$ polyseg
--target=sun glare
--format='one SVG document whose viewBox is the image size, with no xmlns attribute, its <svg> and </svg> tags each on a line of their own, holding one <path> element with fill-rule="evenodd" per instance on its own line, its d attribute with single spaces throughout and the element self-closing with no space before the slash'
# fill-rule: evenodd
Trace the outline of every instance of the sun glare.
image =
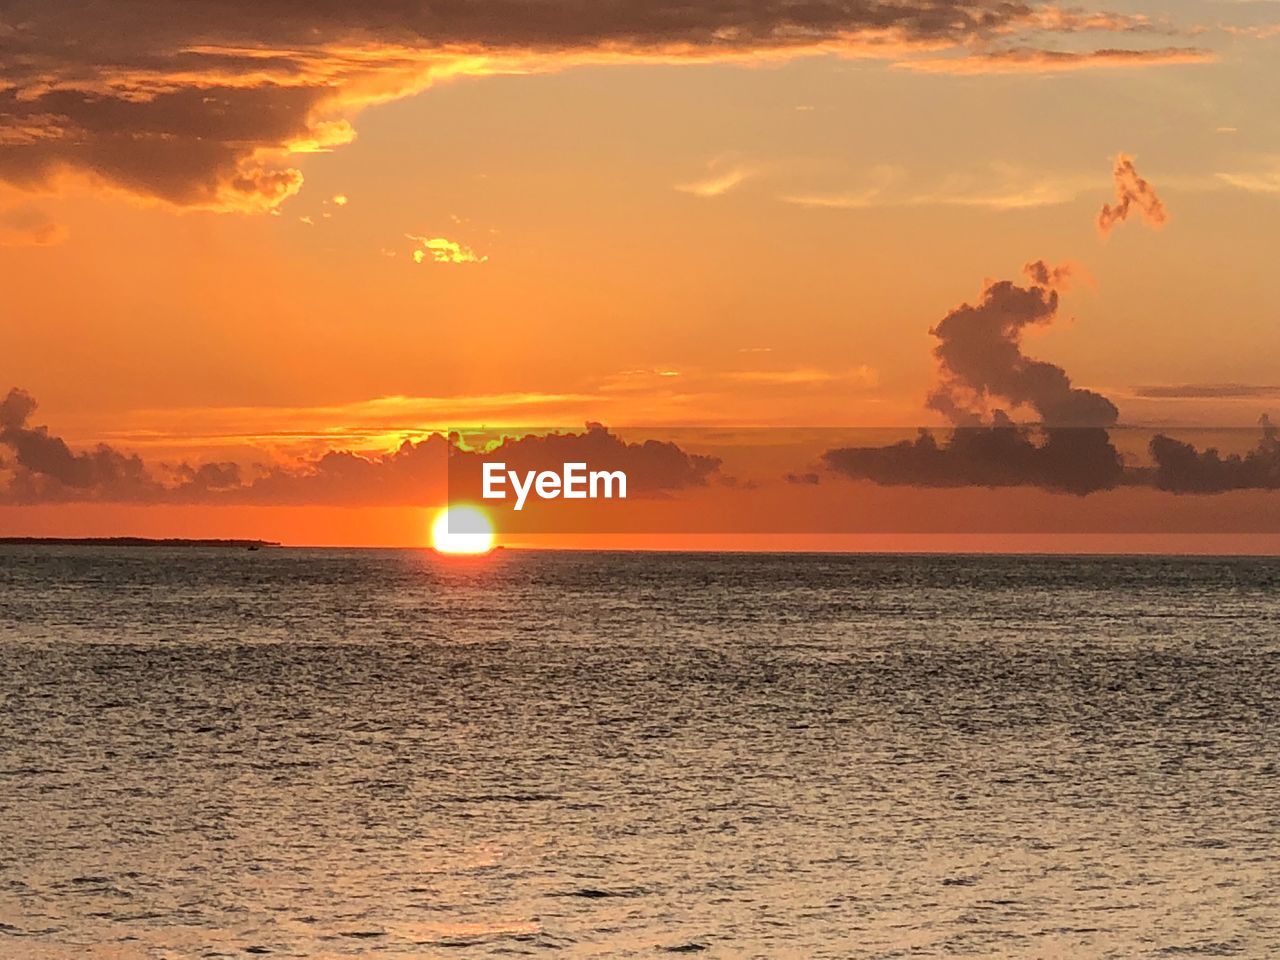
<svg viewBox="0 0 1280 960">
<path fill-rule="evenodd" d="M 440 510 L 433 521 L 431 533 L 432 545 L 437 552 L 449 554 L 481 554 L 489 552 L 494 547 L 494 532 L 490 520 L 482 510 L 472 506 L 454 505 Z"/>
</svg>

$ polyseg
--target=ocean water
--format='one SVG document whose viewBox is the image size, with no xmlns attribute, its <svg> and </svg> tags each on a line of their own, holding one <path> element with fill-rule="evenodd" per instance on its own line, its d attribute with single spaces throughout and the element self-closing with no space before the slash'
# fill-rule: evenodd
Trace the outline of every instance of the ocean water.
<svg viewBox="0 0 1280 960">
<path fill-rule="evenodd" d="M 0 547 L 0 958 L 224 958 L 759 957 L 1280 957 L 1280 562 L 1260 559 L 1017 558 L 506 553 L 456 561 L 417 551 L 194 550 Z"/>
</svg>

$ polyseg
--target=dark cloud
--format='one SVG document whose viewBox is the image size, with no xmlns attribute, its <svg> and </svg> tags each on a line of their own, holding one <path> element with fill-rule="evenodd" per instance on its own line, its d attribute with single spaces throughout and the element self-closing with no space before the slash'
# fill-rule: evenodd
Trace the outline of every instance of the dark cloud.
<svg viewBox="0 0 1280 960">
<path fill-rule="evenodd" d="M 1004 412 L 998 404 L 1031 407 L 1045 425 L 1053 427 L 1106 427 L 1115 423 L 1119 411 L 1106 397 L 1089 390 L 1075 387 L 1061 366 L 1027 357 L 1021 350 L 1021 337 L 1026 327 L 1050 324 L 1057 315 L 1059 294 L 1050 282 L 1059 284 L 1069 276 L 1070 268 L 1050 268 L 1041 260 L 1024 268 L 1034 282 L 1025 288 L 1010 281 L 998 281 L 986 286 L 977 305 L 961 304 L 930 331 L 940 341 L 934 352 L 939 362 L 939 383 L 926 401 L 929 407 L 943 414 L 956 425 L 976 426 L 988 415 Z"/>
<path fill-rule="evenodd" d="M 0 436 L 5 436 L 8 431 L 16 431 L 24 428 L 27 421 L 37 408 L 37 404 L 34 398 L 27 392 L 18 388 L 12 388 L 0 404 Z"/>
<path fill-rule="evenodd" d="M 0 403 L 0 453 L 11 450 L 11 457 L 0 456 L 0 502 L 21 503 L 92 501 L 108 502 L 285 505 L 422 505 L 442 501 L 454 482 L 467 484 L 461 492 L 478 492 L 481 459 L 500 459 L 517 471 L 559 469 L 564 462 L 586 462 L 594 470 L 624 470 L 628 477 L 628 497 L 659 496 L 674 490 L 705 484 L 718 473 L 720 460 L 688 453 L 674 443 L 655 441 L 627 442 L 600 424 L 589 424 L 583 431 L 503 439 L 483 454 L 459 444 L 459 439 L 436 434 L 380 455 L 338 450 L 290 464 L 257 465 L 248 469 L 232 462 L 148 466 L 138 456 L 124 454 L 104 444 L 79 453 L 43 426 L 29 423 L 38 405 L 24 390 L 12 389 Z"/>
<path fill-rule="evenodd" d="M 1116 159 L 1113 172 L 1117 200 L 1114 204 L 1104 204 L 1098 215 L 1097 224 L 1099 230 L 1105 237 L 1117 223 L 1125 221 L 1131 209 L 1136 208 L 1145 223 L 1155 228 L 1162 226 L 1168 219 L 1167 211 L 1152 185 L 1138 174 L 1131 157 L 1120 153 Z"/>
<path fill-rule="evenodd" d="M 1222 454 L 1214 447 L 1199 451 L 1191 444 L 1162 435 L 1152 438 L 1150 452 L 1155 465 L 1152 483 L 1160 489 L 1178 493 L 1215 493 L 1246 489 L 1280 490 L 1280 432 L 1265 414 L 1261 420 L 1262 436 L 1256 447 L 1244 454 Z"/>
<path fill-rule="evenodd" d="M 419 505 L 443 499 L 448 449 L 447 439 L 437 434 L 417 442 L 406 441 L 393 451 L 378 455 L 369 455 L 343 450 L 330 451 L 317 458 L 262 468 L 240 485 L 220 490 L 209 496 L 207 491 L 194 492 L 181 487 L 172 496 L 204 502 L 231 502 L 276 505 L 330 504 L 335 505 Z"/>
<path fill-rule="evenodd" d="M 946 486 L 1032 486 L 1082 495 L 1116 486 L 1124 477 L 1123 462 L 1107 433 L 1118 417 L 1118 409 L 1103 395 L 1075 386 L 1062 367 L 1024 355 L 1020 341 L 1026 327 L 1051 324 L 1059 308 L 1059 291 L 1072 277 L 1071 265 L 1052 267 L 1039 259 L 1024 266 L 1030 285 L 999 281 L 988 284 L 976 306 L 966 303 L 949 312 L 930 332 L 940 341 L 934 352 L 939 364 L 939 383 L 927 397 L 927 405 L 947 417 L 956 428 L 943 442 L 924 430 L 917 439 L 885 446 L 853 447 L 830 450 L 824 456 L 825 465 L 837 474 L 887 485 Z M 1016 425 L 1005 408 L 1029 408 L 1041 421 L 1032 427 Z"/>
<path fill-rule="evenodd" d="M 1037 260 L 1024 265 L 1023 272 L 1034 284 L 1044 287 L 1060 290 L 1067 290 L 1075 274 L 1081 269 L 1078 265 L 1068 262 L 1054 266 L 1050 265 L 1043 260 Z"/>
<path fill-rule="evenodd" d="M 980 58 L 991 59 L 990 42 L 1085 30 L 1128 33 L 1151 28 L 1143 18 L 1034 6 L 1019 0 L 804 0 L 726 0 L 668 4 L 646 0 L 374 0 L 358 3 L 334 0 L 194 0 L 162 5 L 142 0 L 0 0 L 0 179 L 28 188 L 48 184 L 69 170 L 142 196 L 182 205 L 232 209 L 267 208 L 300 189 L 301 177 L 290 156 L 340 145 L 355 136 L 348 120 L 363 107 L 420 91 L 446 75 L 545 70 L 582 62 L 728 59 L 834 50 L 894 59 L 917 52 L 985 50 Z M 1111 58 L 1166 60 L 1183 52 L 1107 51 Z M 1036 57 L 1014 55 L 1022 69 L 1036 69 Z"/>
<path fill-rule="evenodd" d="M 37 406 L 35 401 L 27 392 L 14 388 L 0 404 L 0 444 L 12 450 L 13 460 L 6 459 L 2 467 L 13 474 L 8 486 L 8 498 L 20 502 L 75 499 L 133 500 L 155 494 L 161 489 L 150 476 L 140 458 L 121 454 L 105 444 L 80 453 L 73 452 L 61 438 L 50 434 L 44 426 L 30 426 L 29 421 Z"/>
<path fill-rule="evenodd" d="M 944 443 L 925 430 L 916 439 L 887 446 L 833 449 L 823 454 L 826 466 L 838 474 L 890 486 L 954 487 L 969 486 L 994 487 L 1029 486 L 1082 495 L 1114 487 L 1123 481 L 1123 463 L 1104 428 L 1058 428 L 1039 431 L 1007 423 L 994 426 L 958 427 Z"/>
<path fill-rule="evenodd" d="M 451 496 L 456 492 L 479 497 L 483 461 L 502 460 L 508 468 L 523 475 L 531 471 L 558 470 L 566 462 L 586 462 L 592 470 L 623 471 L 628 476 L 628 496 L 652 496 L 674 490 L 705 485 L 710 477 L 718 471 L 721 462 L 716 458 L 688 453 L 674 443 L 650 439 L 637 442 L 626 442 L 599 423 L 591 423 L 583 433 L 553 433 L 505 439 L 482 457 L 474 454 L 456 452 L 451 459 L 449 480 Z"/>
<path fill-rule="evenodd" d="M 243 485 L 241 468 L 238 464 L 229 462 L 211 462 L 196 466 L 183 463 L 174 471 L 179 483 L 179 487 L 187 496 L 196 496 L 202 493 L 210 494 L 234 491 Z"/>
<path fill-rule="evenodd" d="M 37 402 L 24 390 L 12 389 L 0 402 L 0 503 L 114 502 L 142 504 L 412 506 L 479 497 L 481 463 L 500 460 L 515 471 L 559 470 L 564 462 L 584 462 L 593 470 L 622 470 L 628 475 L 628 497 L 657 497 L 714 483 L 732 487 L 717 458 L 688 453 L 676 443 L 654 440 L 628 441 L 597 423 L 579 431 L 495 439 L 476 448 L 473 438 L 434 434 L 379 455 L 340 450 L 286 464 L 245 466 L 227 461 L 172 465 L 152 464 L 103 444 L 78 452 L 45 427 L 31 424 Z M 1173 492 L 1207 494 L 1250 489 L 1280 490 L 1280 436 L 1265 416 L 1258 446 L 1242 454 L 1224 454 L 1159 434 L 1149 443 L 1152 465 L 1125 466 L 1106 428 L 1018 425 L 998 410 L 987 424 L 952 428 L 942 440 L 927 430 L 914 439 L 892 444 L 827 450 L 819 466 L 830 474 L 892 486 L 945 487 L 1033 487 L 1082 495 L 1123 485 L 1146 486 Z M 810 470 L 786 475 L 787 483 L 810 487 L 822 483 L 823 473 Z"/>
<path fill-rule="evenodd" d="M 1073 386 L 1063 368 L 1023 355 L 1020 334 L 1027 326 L 1050 323 L 1058 311 L 1058 290 L 1071 279 L 1072 269 L 1034 261 L 1023 267 L 1032 284 L 1024 288 L 1006 280 L 988 284 L 978 305 L 961 304 L 930 332 L 938 338 L 939 382 L 927 402 L 956 425 L 942 441 L 925 429 L 915 439 L 887 445 L 837 448 L 825 452 L 822 463 L 834 474 L 881 484 L 929 487 L 1034 487 L 1083 495 L 1124 485 L 1150 486 L 1177 493 L 1212 493 L 1248 489 L 1280 489 L 1280 433 L 1267 417 L 1262 418 L 1262 438 L 1252 451 L 1225 455 L 1159 433 L 1147 444 L 1153 465 L 1126 465 L 1110 436 L 1118 418 L 1117 408 L 1103 395 Z M 1143 397 L 1269 396 L 1276 389 L 1227 384 L 1143 388 Z M 1039 415 L 1040 423 L 1017 425 L 999 403 L 1028 407 Z"/>
</svg>

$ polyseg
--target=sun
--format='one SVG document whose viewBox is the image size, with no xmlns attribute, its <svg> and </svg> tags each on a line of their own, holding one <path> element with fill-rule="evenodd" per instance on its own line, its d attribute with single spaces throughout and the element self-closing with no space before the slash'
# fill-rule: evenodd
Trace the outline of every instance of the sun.
<svg viewBox="0 0 1280 960">
<path fill-rule="evenodd" d="M 489 552 L 494 547 L 494 533 L 492 524 L 486 514 L 476 507 L 464 505 L 453 505 L 439 510 L 432 524 L 431 535 L 432 545 L 437 552 L 449 554 L 481 554 Z"/>
</svg>

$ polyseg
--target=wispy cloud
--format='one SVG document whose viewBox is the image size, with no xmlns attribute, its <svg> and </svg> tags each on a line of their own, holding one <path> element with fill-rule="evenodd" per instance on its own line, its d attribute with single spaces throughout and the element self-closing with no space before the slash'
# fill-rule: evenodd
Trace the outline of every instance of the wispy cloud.
<svg viewBox="0 0 1280 960">
<path fill-rule="evenodd" d="M 337 443 L 359 450 L 388 450 L 407 439 L 415 439 L 452 426 L 497 420 L 505 424 L 580 422 L 582 411 L 599 398 L 591 393 L 526 392 L 424 396 L 392 395 L 339 404 L 149 408 L 129 411 L 129 430 L 99 423 L 94 429 L 94 438 L 140 449 L 183 450 L 254 448 L 258 449 L 323 450 Z"/>
<path fill-rule="evenodd" d="M 1221 172 L 1216 175 L 1217 179 L 1223 183 L 1236 188 L 1254 193 L 1269 194 L 1280 194 L 1280 162 L 1268 169 L 1251 171 Z"/>
<path fill-rule="evenodd" d="M 972 76 L 977 75 L 1030 73 L 1056 73 L 1097 69 L 1146 67 L 1168 65 L 1212 63 L 1217 59 L 1213 52 L 1199 48 L 1175 47 L 1141 50 L 1107 48 L 1088 51 L 1059 51 L 1025 47 L 959 57 L 948 57 L 899 61 L 893 65 L 897 68 L 922 73 Z"/>
<path fill-rule="evenodd" d="M 1070 9 L 1052 5 L 1035 8 L 1030 15 L 1030 22 L 1038 29 L 1045 32 L 1068 34 L 1086 32 L 1141 33 L 1158 31 L 1170 32 L 1170 28 L 1142 14 L 1122 14 L 1110 11 L 1089 11 L 1076 8 Z"/>
<path fill-rule="evenodd" d="M 676 185 L 675 190 L 705 198 L 719 197 L 737 188 L 761 172 L 761 166 L 737 160 L 719 158 L 709 162 L 706 175 L 696 180 Z"/>
<path fill-rule="evenodd" d="M 1145 399 L 1235 399 L 1254 400 L 1280 396 L 1280 385 L 1266 385 L 1231 383 L 1194 383 L 1190 384 L 1157 385 L 1141 386 L 1133 388 L 1133 395 Z"/>
<path fill-rule="evenodd" d="M 983 172 L 951 174 L 934 183 L 918 183 L 902 168 L 877 167 L 863 174 L 858 185 L 850 189 L 822 190 L 784 194 L 779 199 L 788 203 L 807 207 L 849 210 L 894 207 L 950 206 L 1010 210 L 1049 206 L 1069 202 L 1096 184 L 1095 178 L 1049 174 L 1035 174 L 1005 165 L 999 165 Z"/>
<path fill-rule="evenodd" d="M 868 364 L 847 368 L 827 368 L 815 366 L 775 366 L 760 368 L 718 370 L 698 367 L 681 370 L 658 368 L 640 368 L 621 371 L 604 380 L 599 387 L 603 393 L 646 393 L 674 389 L 684 393 L 702 396 L 722 395 L 744 385 L 781 391 L 792 390 L 800 392 L 816 386 L 862 390 L 873 388 L 879 385 L 879 372 Z"/>
<path fill-rule="evenodd" d="M 784 386 L 798 386 L 841 383 L 861 387 L 873 387 L 879 384 L 879 372 L 869 366 L 861 365 L 848 370 L 832 370 L 810 367 L 760 370 L 750 370 L 730 371 L 720 375 L 723 379 L 739 383 Z"/>
<path fill-rule="evenodd" d="M 1218 28 L 1226 33 L 1234 36 L 1245 37 L 1261 40 L 1271 39 L 1280 35 L 1280 23 L 1264 23 L 1266 24 L 1240 25 L 1222 25 Z"/>
</svg>

